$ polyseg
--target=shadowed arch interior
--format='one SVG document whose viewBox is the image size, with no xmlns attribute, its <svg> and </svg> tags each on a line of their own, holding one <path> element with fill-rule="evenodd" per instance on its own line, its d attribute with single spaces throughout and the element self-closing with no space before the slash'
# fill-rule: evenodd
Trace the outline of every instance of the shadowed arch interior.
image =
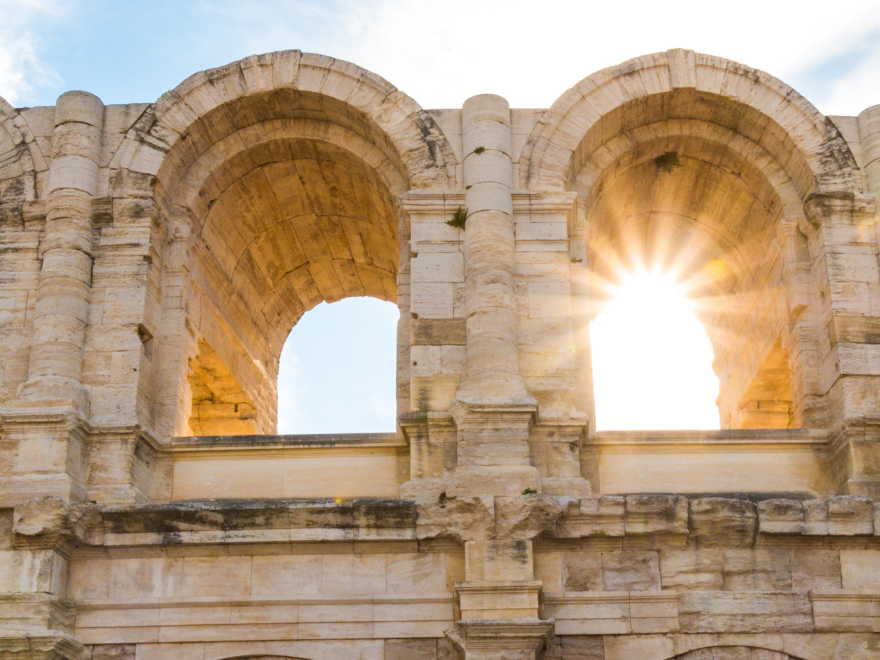
<svg viewBox="0 0 880 660">
<path fill-rule="evenodd" d="M 185 194 L 191 178 L 199 178 L 199 172 L 191 170 L 193 164 L 223 139 L 241 132 L 253 126 L 267 121 L 302 120 L 316 122 L 321 128 L 313 129 L 316 138 L 321 138 L 320 133 L 330 127 L 341 127 L 365 140 L 382 158 L 383 163 L 376 168 L 396 192 L 402 192 L 404 181 L 400 173 L 406 172 L 405 166 L 387 134 L 362 113 L 344 102 L 319 94 L 288 88 L 283 88 L 242 97 L 221 105 L 194 119 L 187 127 L 164 160 L 157 174 L 156 197 L 161 207 L 169 208 Z M 256 135 L 248 139 L 260 139 Z"/>
<path fill-rule="evenodd" d="M 249 398 L 223 410 L 239 420 L 241 408 L 256 407 L 252 432 L 274 431 L 278 358 L 291 327 L 309 310 L 322 301 L 333 302 L 349 296 L 370 296 L 395 303 L 399 250 L 397 224 L 390 193 L 375 171 L 341 147 L 312 140 L 271 140 L 232 156 L 208 176 L 199 193 L 206 212 L 192 221 L 191 266 L 194 294 L 198 301 L 195 325 L 218 354 Z M 207 410 L 204 402 L 194 400 L 193 413 Z M 242 428 L 238 422 L 230 423 L 230 431 Z M 205 428 L 206 424 L 191 420 L 190 425 Z"/>
<path fill-rule="evenodd" d="M 304 140 L 270 141 L 234 157 L 212 176 L 200 194 L 209 199 L 207 215 L 200 221 L 192 244 L 199 246 L 206 276 L 219 276 L 251 310 L 253 320 L 273 350 L 279 350 L 290 329 L 303 313 L 323 301 L 332 302 L 350 296 L 371 296 L 395 302 L 398 259 L 397 226 L 388 191 L 373 171 L 335 145 Z"/>
</svg>

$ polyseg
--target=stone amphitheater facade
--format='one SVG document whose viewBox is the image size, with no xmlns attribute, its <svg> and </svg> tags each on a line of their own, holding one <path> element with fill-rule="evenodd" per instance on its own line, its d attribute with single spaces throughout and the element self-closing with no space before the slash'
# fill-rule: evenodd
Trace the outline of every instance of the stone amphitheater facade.
<svg viewBox="0 0 880 660">
<path fill-rule="evenodd" d="M 794 90 L 764 72 L 713 56 L 671 49 L 589 75 L 545 109 L 511 109 L 500 96 L 478 95 L 456 110 L 426 110 L 383 79 L 350 63 L 292 50 L 258 56 L 194 75 L 152 104 L 105 105 L 91 93 L 67 92 L 51 107 L 16 109 L 0 102 L 0 658 L 13 660 L 223 660 L 234 658 L 338 660 L 861 660 L 880 658 L 880 342 L 880 105 L 852 117 L 825 117 Z M 589 322 L 615 276 L 640 260 L 671 267 L 707 302 L 699 312 L 714 347 L 722 431 L 595 432 Z M 282 437 L 276 433 L 278 356 L 291 326 L 315 304 L 368 295 L 398 304 L 397 433 Z"/>
</svg>

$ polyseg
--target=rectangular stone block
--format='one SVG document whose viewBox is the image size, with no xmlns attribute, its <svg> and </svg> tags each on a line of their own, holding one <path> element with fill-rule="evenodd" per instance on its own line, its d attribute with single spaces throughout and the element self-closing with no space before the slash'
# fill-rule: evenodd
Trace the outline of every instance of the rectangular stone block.
<svg viewBox="0 0 880 660">
<path fill-rule="evenodd" d="M 454 284 L 445 282 L 441 283 L 415 283 L 411 289 L 411 311 L 418 315 L 420 319 L 448 319 L 453 317 L 454 291 Z"/>
<path fill-rule="evenodd" d="M 273 596 L 290 595 L 303 596 L 321 593 L 322 556 L 317 555 L 281 555 L 277 556 L 256 556 L 252 558 L 252 596 Z"/>
<path fill-rule="evenodd" d="M 838 589 L 842 587 L 841 566 L 839 554 L 836 550 L 811 549 L 793 549 L 791 557 L 792 591 L 808 591 L 818 589 Z"/>
<path fill-rule="evenodd" d="M 386 592 L 386 557 L 382 555 L 324 555 L 323 562 L 321 592 L 325 594 L 381 594 Z"/>
<path fill-rule="evenodd" d="M 691 537 L 700 548 L 719 547 L 751 547 L 757 527 L 757 514 L 755 505 L 748 501 L 723 498 L 698 498 L 690 501 L 690 517 Z"/>
<path fill-rule="evenodd" d="M 531 580 L 533 575 L 533 552 L 531 540 L 507 540 L 468 541 L 465 545 L 466 568 L 468 581 L 502 581 Z"/>
<path fill-rule="evenodd" d="M 769 550 L 735 549 L 723 551 L 723 571 L 724 591 L 791 591 L 792 585 L 790 550 Z"/>
<path fill-rule="evenodd" d="M 557 524 L 556 537 L 561 538 L 577 538 L 593 536 L 621 537 L 625 532 L 625 501 L 623 497 L 600 497 L 580 499 L 578 513 L 565 515 Z"/>
<path fill-rule="evenodd" d="M 387 554 L 386 568 L 387 572 L 387 593 L 415 594 L 445 593 L 446 585 L 445 556 L 439 553 L 421 553 L 417 554 Z"/>
<path fill-rule="evenodd" d="M 682 496 L 659 495 L 630 495 L 625 498 L 626 505 L 625 526 L 627 533 L 642 534 L 688 534 L 688 499 Z"/>
<path fill-rule="evenodd" d="M 714 591 L 723 589 L 723 555 L 721 550 L 686 550 L 682 551 L 662 550 L 659 555 L 662 588 L 680 591 Z"/>
<path fill-rule="evenodd" d="M 602 552 L 602 580 L 603 588 L 607 591 L 635 591 L 660 590 L 661 582 L 658 553 L 654 551 L 624 551 Z"/>
<path fill-rule="evenodd" d="M 438 282 L 464 282 L 464 267 L 463 254 L 459 252 L 453 253 L 422 253 L 411 261 L 411 283 Z"/>
<path fill-rule="evenodd" d="M 809 632 L 813 631 L 812 610 L 808 594 L 705 592 L 680 594 L 678 602 L 681 626 L 681 632 L 696 633 L 762 633 L 770 631 L 777 633 L 788 632 Z"/>
<path fill-rule="evenodd" d="M 449 318 L 443 319 L 420 319 L 412 319 L 411 329 L 413 346 L 440 345 L 457 345 L 462 346 L 466 345 L 466 320 Z"/>
<path fill-rule="evenodd" d="M 528 283 L 528 317 L 535 319 L 567 318 L 571 316 L 571 306 L 569 285 L 565 282 L 561 283 Z"/>
<path fill-rule="evenodd" d="M 602 554 L 598 552 L 565 552 L 562 556 L 563 583 L 565 591 L 601 591 L 603 587 Z"/>
<path fill-rule="evenodd" d="M 871 589 L 880 590 L 880 550 L 840 550 L 840 562 L 842 578 L 842 585 L 844 589 Z"/>
</svg>

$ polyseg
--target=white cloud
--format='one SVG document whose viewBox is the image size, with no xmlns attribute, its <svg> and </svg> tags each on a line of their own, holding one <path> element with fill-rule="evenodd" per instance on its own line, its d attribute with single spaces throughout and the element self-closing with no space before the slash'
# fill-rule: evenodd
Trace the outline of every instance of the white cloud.
<svg viewBox="0 0 880 660">
<path fill-rule="evenodd" d="M 880 41 L 867 51 L 858 65 L 850 71 L 836 79 L 831 85 L 830 90 L 824 98 L 814 99 L 820 110 L 829 115 L 841 115 L 856 116 L 863 110 L 870 106 L 880 104 Z"/>
<path fill-rule="evenodd" d="M 38 52 L 38 35 L 41 21 L 57 18 L 66 12 L 65 8 L 53 0 L 0 0 L 0 95 L 13 105 L 17 105 L 39 86 L 57 81 L 58 76 L 44 64 Z"/>
<path fill-rule="evenodd" d="M 381 0 L 369 3 L 347 0 L 348 4 L 332 55 L 351 60 L 383 76 L 415 98 L 424 107 L 460 107 L 462 101 L 473 94 L 488 92 L 503 94 L 514 107 L 546 107 L 571 86 L 590 73 L 640 55 L 680 47 L 726 57 L 766 71 L 784 80 L 849 50 L 854 42 L 880 27 L 880 0 L 853 0 L 836 4 L 830 18 L 827 3 L 814 0 L 799 3 L 795 12 L 790 3 L 745 0 L 735 3 L 708 3 L 703 0 L 658 3 L 652 0 L 633 0 L 623 11 L 618 3 L 512 0 L 504 3 L 482 0 L 446 0 L 427 8 L 423 0 Z M 876 96 L 876 88 L 862 90 L 863 97 Z"/>
</svg>

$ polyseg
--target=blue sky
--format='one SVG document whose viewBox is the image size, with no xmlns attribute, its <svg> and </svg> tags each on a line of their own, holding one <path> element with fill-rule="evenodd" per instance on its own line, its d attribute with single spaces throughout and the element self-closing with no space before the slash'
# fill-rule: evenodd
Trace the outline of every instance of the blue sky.
<svg viewBox="0 0 880 660">
<path fill-rule="evenodd" d="M 804 1 L 798 3 L 764 0 L 664 2 L 633 0 L 622 11 L 617 3 L 576 1 L 397 0 L 151 0 L 0 0 L 0 94 L 16 106 L 50 104 L 66 89 L 86 89 L 109 103 L 151 101 L 195 72 L 257 53 L 293 48 L 346 58 L 387 78 L 426 107 L 459 107 L 468 96 L 489 91 L 506 96 L 514 107 L 546 107 L 566 89 L 591 72 L 641 54 L 680 46 L 727 57 L 773 73 L 798 89 L 827 114 L 853 114 L 880 100 L 880 0 Z"/>
<path fill-rule="evenodd" d="M 151 102 L 195 72 L 257 53 L 296 48 L 352 61 L 383 76 L 427 108 L 458 107 L 472 94 L 491 92 L 506 96 L 513 107 L 547 107 L 566 89 L 593 71 L 647 53 L 680 46 L 727 57 L 772 73 L 794 87 L 826 114 L 854 114 L 880 101 L 880 0 L 802 1 L 761 0 L 665 2 L 635 0 L 627 3 L 545 0 L 505 0 L 323 0 L 316 2 L 289 0 L 0 0 L 0 95 L 16 106 L 51 105 L 62 91 L 79 88 L 99 95 L 105 103 Z M 393 430 L 395 308 L 379 301 L 346 301 L 310 311 L 295 329 L 284 354 L 281 392 L 282 430 L 289 432 L 372 431 Z"/>
</svg>

